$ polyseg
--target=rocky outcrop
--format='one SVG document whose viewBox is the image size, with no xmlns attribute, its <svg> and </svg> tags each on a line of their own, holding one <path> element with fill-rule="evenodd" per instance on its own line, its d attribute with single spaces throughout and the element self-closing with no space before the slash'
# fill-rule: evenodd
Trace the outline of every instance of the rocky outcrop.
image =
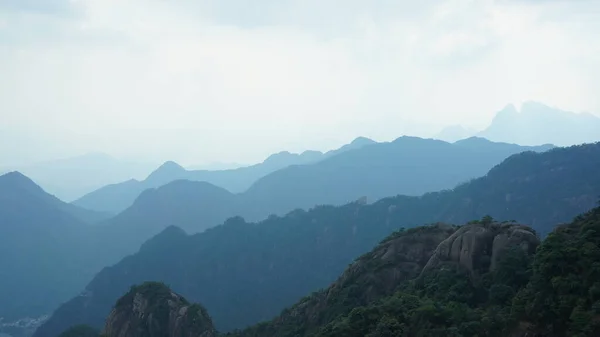
<svg viewBox="0 0 600 337">
<path fill-rule="evenodd" d="M 418 277 L 421 271 L 440 243 L 456 231 L 457 227 L 445 224 L 440 223 L 396 232 L 383 241 L 372 251 L 362 256 L 349 266 L 339 279 L 328 288 L 312 294 L 284 312 L 272 322 L 268 329 L 259 331 L 261 336 L 270 337 L 289 335 L 290 332 L 285 330 L 288 326 L 297 326 L 308 331 L 342 314 L 347 314 L 352 308 L 367 304 L 392 294 L 404 282 Z"/>
<path fill-rule="evenodd" d="M 199 305 L 189 303 L 181 296 L 172 292 L 166 285 L 159 283 L 147 283 L 134 287 L 119 300 L 107 319 L 104 331 L 104 336 L 109 337 L 216 337 L 217 333 L 205 309 Z"/>
<path fill-rule="evenodd" d="M 535 232 L 530 227 L 512 223 L 495 223 L 491 221 L 482 221 L 473 223 L 463 226 L 439 245 L 424 268 L 422 274 L 439 267 L 445 263 L 455 263 L 467 270 L 473 275 L 481 274 L 489 271 L 493 271 L 502 255 L 507 249 L 516 248 L 522 249 L 529 254 L 533 254 L 540 241 Z"/>
</svg>

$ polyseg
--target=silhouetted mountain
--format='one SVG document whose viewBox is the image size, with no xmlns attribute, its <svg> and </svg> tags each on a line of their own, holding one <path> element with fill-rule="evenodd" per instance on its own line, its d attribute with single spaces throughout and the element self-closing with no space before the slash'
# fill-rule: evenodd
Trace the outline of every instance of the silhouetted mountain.
<svg viewBox="0 0 600 337">
<path fill-rule="evenodd" d="M 338 149 L 329 151 L 324 154 L 325 158 L 334 156 L 341 153 L 352 150 L 354 150 L 362 148 L 368 145 L 377 144 L 377 142 L 365 137 L 359 137 L 355 139 L 350 143 L 345 145 Z"/>
<path fill-rule="evenodd" d="M 87 224 L 95 224 L 110 217 L 110 214 L 88 210 L 66 203 L 47 193 L 39 186 L 34 183 L 31 179 L 19 172 L 13 171 L 0 176 L 0 195 L 4 195 L 5 200 L 20 200 L 24 203 L 35 201 L 64 212 L 71 215 Z"/>
<path fill-rule="evenodd" d="M 600 192 L 600 176 L 596 173 L 600 164 L 600 143 L 566 148 L 558 148 L 542 153 L 526 152 L 512 156 L 494 168 L 485 176 L 446 191 L 426 194 L 420 197 L 400 196 L 383 199 L 370 205 L 357 202 L 338 207 L 321 205 L 308 211 L 296 210 L 283 217 L 273 216 L 259 223 L 246 223 L 241 217 L 231 218 L 223 224 L 199 234 L 188 236 L 171 227 L 142 247 L 139 252 L 100 272 L 81 294 L 60 307 L 48 322 L 36 332 L 35 337 L 54 336 L 72 325 L 83 323 L 99 328 L 109 314 L 112 303 L 133 285 L 149 280 L 166 282 L 177 292 L 196 302 L 203 303 L 211 314 L 217 327 L 223 330 L 243 327 L 273 317 L 305 295 L 331 284 L 355 258 L 367 252 L 381 240 L 399 228 L 437 222 L 462 223 L 489 215 L 500 220 L 513 220 L 530 225 L 542 235 L 549 232 L 554 226 L 594 207 Z"/>
<path fill-rule="evenodd" d="M 308 208 L 325 204 L 339 205 L 366 197 L 370 200 L 376 200 L 386 196 L 401 194 L 417 195 L 428 192 L 451 188 L 460 183 L 485 174 L 493 166 L 512 154 L 529 150 L 544 151 L 552 146 L 532 147 L 521 147 L 517 145 L 491 142 L 484 139 L 472 138 L 453 144 L 440 141 L 408 137 L 402 137 L 391 143 L 380 143 L 364 146 L 367 141 L 358 140 L 355 146 L 363 146 L 351 151 L 346 151 L 314 164 L 291 166 L 277 171 L 259 180 L 246 193 L 234 194 L 208 183 L 197 183 L 181 180 L 157 188 L 144 191 L 132 206 L 105 224 L 107 240 L 124 242 L 119 245 L 114 244 L 110 254 L 116 259 L 135 252 L 141 243 L 167 226 L 176 225 L 191 233 L 199 232 L 223 222 L 229 217 L 240 216 L 252 221 L 259 221 L 273 214 L 282 215 L 297 208 Z M 161 168 L 171 174 L 186 171 L 175 163 L 167 163 Z M 290 154 L 281 153 L 266 161 L 275 161 Z M 104 238 L 104 234 L 98 234 L 98 238 Z M 162 176 L 158 172 L 155 178 Z"/>
<path fill-rule="evenodd" d="M 4 318 L 7 322 L 24 317 L 38 317 L 48 313 L 58 304 L 77 293 L 76 289 L 86 284 L 100 267 L 93 262 L 86 260 L 88 248 L 85 242 L 90 240 L 89 234 L 93 226 L 81 219 L 93 219 L 98 215 L 65 203 L 46 193 L 27 177 L 16 171 L 0 176 L 0 278 L 2 285 L 0 289 L 0 318 Z"/>
<path fill-rule="evenodd" d="M 514 105 L 508 105 L 496 115 L 489 127 L 477 135 L 491 140 L 529 145 L 537 145 L 551 143 L 560 146 L 564 146 L 600 141 L 600 118 L 588 113 L 578 114 L 557 109 L 535 102 L 525 102 L 519 112 Z"/>
<path fill-rule="evenodd" d="M 18 170 L 28 176 L 47 191 L 61 199 L 69 202 L 101 187 L 128 179 L 146 176 L 151 169 L 149 164 L 130 162 L 116 159 L 102 153 L 91 153 L 85 155 L 69 158 L 50 161 L 19 167 Z"/>
<path fill-rule="evenodd" d="M 412 137 L 401 137 L 392 142 L 375 144 L 334 156 L 312 165 L 291 166 L 268 175 L 256 182 L 244 195 L 246 199 L 254 202 L 258 209 L 264 209 L 267 214 L 273 213 L 280 214 L 296 208 L 307 208 L 322 204 L 343 204 L 366 196 L 368 200 L 377 200 L 384 197 L 401 194 L 408 195 L 419 195 L 429 192 L 452 188 L 458 184 L 483 175 L 496 164 L 513 154 L 525 151 L 546 151 L 552 146 L 532 147 L 521 147 L 517 145 L 490 142 L 484 139 L 472 138 L 453 144 L 435 140 Z"/>
<path fill-rule="evenodd" d="M 204 170 L 190 171 L 173 162 L 167 162 L 152 173 L 143 181 L 130 180 L 123 183 L 106 186 L 84 196 L 72 203 L 84 208 L 107 212 L 118 213 L 131 206 L 137 197 L 146 189 L 159 187 L 176 180 L 204 181 L 224 188 L 234 193 L 239 193 L 245 191 L 258 179 L 270 173 L 291 165 L 312 163 L 336 154 L 358 148 L 374 142 L 365 138 L 359 138 L 351 143 L 337 150 L 331 151 L 325 154 L 317 151 L 306 151 L 301 154 L 294 154 L 287 152 L 281 152 L 270 156 L 262 163 L 250 166 L 227 170 L 211 171 Z"/>
</svg>

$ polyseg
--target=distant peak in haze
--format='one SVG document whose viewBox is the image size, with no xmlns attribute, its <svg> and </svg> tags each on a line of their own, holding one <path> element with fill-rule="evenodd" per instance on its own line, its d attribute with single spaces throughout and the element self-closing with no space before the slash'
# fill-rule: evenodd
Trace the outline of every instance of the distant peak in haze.
<svg viewBox="0 0 600 337">
<path fill-rule="evenodd" d="M 322 157 L 323 153 L 316 151 L 309 150 L 303 152 L 299 154 L 292 153 L 288 151 L 282 151 L 271 155 L 262 163 L 268 164 L 275 165 L 283 167 L 293 164 L 302 164 L 319 160 Z"/>
<path fill-rule="evenodd" d="M 515 118 L 519 113 L 517 109 L 514 104 L 509 104 L 504 107 L 504 108 L 497 112 L 492 122 L 492 124 L 500 122 L 502 122 L 505 120 L 510 120 Z"/>
<path fill-rule="evenodd" d="M 147 177 L 146 181 L 153 182 L 159 182 L 166 183 L 175 179 L 183 174 L 187 171 L 181 166 L 173 161 L 167 161 L 154 171 Z"/>
<path fill-rule="evenodd" d="M 496 113 L 489 127 L 482 131 L 477 135 L 496 142 L 504 142 L 525 145 L 554 144 L 560 146 L 566 146 L 578 144 L 595 142 L 600 140 L 600 118 L 593 115 L 571 112 L 552 107 L 536 101 L 527 101 L 522 103 L 519 112 L 512 103 Z"/>
<path fill-rule="evenodd" d="M 158 173 L 168 173 L 185 171 L 185 169 L 180 165 L 173 161 L 168 161 L 164 163 L 151 174 Z"/>
<path fill-rule="evenodd" d="M 350 144 L 353 145 L 366 145 L 375 143 L 375 141 L 371 139 L 364 137 L 357 137 L 357 138 L 353 140 Z"/>
<path fill-rule="evenodd" d="M 264 163 L 273 162 L 275 162 L 279 160 L 283 160 L 292 156 L 294 155 L 288 151 L 280 151 L 280 152 L 273 154 L 268 157 L 264 160 Z"/>
<path fill-rule="evenodd" d="M 41 192 L 43 193 L 43 190 L 36 183 L 26 176 L 21 173 L 17 171 L 13 171 L 0 176 L 0 189 L 8 189 L 13 190 L 17 189 Z"/>
<path fill-rule="evenodd" d="M 493 142 L 485 138 L 476 136 L 472 136 L 455 142 L 456 144 L 467 143 L 471 143 L 484 144 L 493 143 Z"/>
</svg>

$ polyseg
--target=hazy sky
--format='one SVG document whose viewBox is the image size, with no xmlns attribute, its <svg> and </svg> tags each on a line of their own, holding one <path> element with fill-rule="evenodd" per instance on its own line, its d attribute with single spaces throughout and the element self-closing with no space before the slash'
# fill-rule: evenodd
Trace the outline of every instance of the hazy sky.
<svg viewBox="0 0 600 337">
<path fill-rule="evenodd" d="M 403 134 L 432 135 L 445 125 L 461 124 L 482 129 L 504 105 L 534 99 L 570 111 L 600 112 L 600 0 L 473 0 L 467 1 L 405 0 L 0 0 L 0 137 L 5 160 L 45 159 L 90 151 L 101 151 L 118 156 L 134 156 L 158 160 L 173 159 L 187 164 L 217 161 L 254 162 L 277 150 L 330 149 L 361 135 L 388 141 Z"/>
</svg>

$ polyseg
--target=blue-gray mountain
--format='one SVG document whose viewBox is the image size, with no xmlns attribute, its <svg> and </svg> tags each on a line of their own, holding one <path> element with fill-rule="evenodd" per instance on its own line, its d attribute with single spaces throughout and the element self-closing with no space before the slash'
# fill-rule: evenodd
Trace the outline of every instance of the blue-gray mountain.
<svg viewBox="0 0 600 337">
<path fill-rule="evenodd" d="M 291 165 L 306 164 L 313 163 L 346 151 L 360 148 L 376 142 L 369 139 L 361 137 L 339 149 L 323 153 L 316 151 L 306 151 L 300 154 L 294 154 L 284 151 L 270 156 L 263 162 L 255 165 L 233 169 L 211 171 L 207 170 L 187 170 L 173 162 L 166 162 L 142 181 L 132 179 L 121 183 L 105 186 L 80 198 L 72 203 L 84 208 L 116 214 L 131 206 L 137 197 L 146 189 L 159 187 L 176 180 L 204 181 L 221 187 L 233 193 L 239 193 L 245 191 L 257 180 L 268 174 Z"/>
<path fill-rule="evenodd" d="M 7 208 L 2 214 L 12 217 L 3 222 L 0 230 L 19 234 L 15 237 L 6 234 L 0 240 L 12 238 L 5 248 L 12 247 L 10 254 L 5 254 L 0 269 L 12 280 L 4 290 L 7 301 L 0 301 L 0 312 L 33 317 L 45 314 L 81 290 L 102 267 L 116 263 L 125 256 L 136 252 L 144 241 L 171 225 L 179 226 L 189 232 L 200 232 L 218 224 L 233 216 L 242 216 L 251 220 L 262 220 L 272 214 L 282 215 L 296 208 L 308 208 L 320 204 L 340 204 L 366 196 L 374 198 L 405 193 L 417 194 L 452 187 L 458 183 L 479 176 L 511 154 L 530 149 L 542 151 L 550 147 L 528 148 L 514 145 L 493 143 L 480 139 L 471 139 L 454 145 L 438 141 L 403 137 L 393 142 L 366 145 L 369 141 L 365 139 L 353 142 L 363 146 L 354 150 L 346 148 L 315 164 L 289 167 L 262 179 L 246 193 L 236 194 L 205 182 L 175 181 L 159 188 L 144 191 L 132 206 L 117 216 L 94 226 L 88 226 L 73 215 L 86 218 L 96 215 L 72 205 L 65 204 L 45 193 L 22 175 L 16 175 L 29 183 L 17 185 L 5 185 L 2 193 L 13 198 L 20 196 L 18 213 L 12 213 L 14 208 Z M 18 192 L 32 185 L 39 198 L 54 201 L 41 204 L 28 200 L 35 197 Z M 36 300 L 20 301 L 12 295 L 23 293 L 35 294 L 30 289 L 42 290 Z M 26 230 L 26 224 L 31 227 L 40 227 L 44 230 Z M 36 244 L 36 254 L 30 253 L 31 244 Z M 20 308 L 14 309 L 12 302 Z M 27 282 L 17 281 L 26 278 Z"/>
<path fill-rule="evenodd" d="M 493 141 L 515 143 L 526 145 L 536 145 L 549 143 L 561 146 L 566 146 L 600 141 L 600 117 L 589 113 L 574 113 L 555 108 L 536 102 L 529 101 L 522 104 L 519 111 L 514 105 L 510 104 L 498 112 L 488 127 L 480 132 L 457 125 L 447 127 L 437 134 L 434 138 L 452 142 L 474 136 L 482 137 Z"/>
<path fill-rule="evenodd" d="M 152 171 L 153 164 L 117 159 L 102 153 L 89 153 L 83 155 L 67 158 L 17 166 L 12 168 L 26 175 L 42 187 L 47 192 L 56 196 L 62 200 L 70 202 L 82 196 L 103 186 L 135 177 L 143 177 Z"/>
<path fill-rule="evenodd" d="M 84 323 L 98 328 L 102 326 L 114 302 L 133 285 L 149 280 L 162 281 L 190 300 L 204 304 L 211 314 L 218 329 L 225 331 L 246 326 L 273 317 L 303 296 L 328 285 L 336 279 L 353 259 L 368 251 L 387 235 L 401 228 L 442 221 L 459 224 L 489 215 L 499 220 L 513 220 L 530 225 L 543 236 L 559 223 L 570 221 L 573 217 L 594 207 L 600 194 L 600 176 L 596 173 L 600 164 L 600 143 L 555 149 L 542 153 L 526 152 L 512 156 L 480 178 L 443 192 L 429 193 L 419 197 L 401 196 L 383 199 L 370 205 L 357 202 L 338 207 L 320 206 L 308 211 L 297 210 L 282 217 L 275 216 L 258 223 L 248 223 L 239 217 L 230 219 L 223 224 L 199 234 L 188 236 L 181 229 L 170 227 L 143 245 L 139 252 L 100 272 L 81 294 L 60 307 L 46 324 L 36 331 L 35 337 L 53 337 L 73 325 Z"/>
<path fill-rule="evenodd" d="M 0 317 L 9 322 L 26 317 L 38 317 L 48 313 L 61 301 L 73 295 L 81 284 L 86 282 L 98 271 L 99 265 L 89 264 L 86 258 L 91 252 L 86 244 L 92 231 L 92 224 L 102 218 L 104 214 L 99 214 L 65 203 L 46 193 L 28 178 L 17 172 L 13 172 L 0 176 L 0 279 L 2 283 L 0 290 Z"/>
</svg>

